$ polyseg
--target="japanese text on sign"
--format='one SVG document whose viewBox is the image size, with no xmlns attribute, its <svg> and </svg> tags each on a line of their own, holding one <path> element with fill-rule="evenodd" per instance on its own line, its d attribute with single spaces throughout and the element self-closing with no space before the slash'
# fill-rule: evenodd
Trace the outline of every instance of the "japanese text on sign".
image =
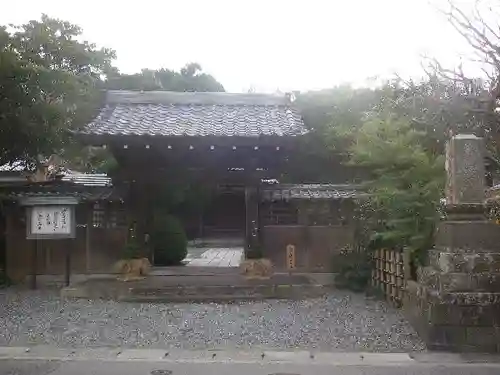
<svg viewBox="0 0 500 375">
<path fill-rule="evenodd" d="M 286 246 L 287 260 L 287 268 L 290 269 L 295 269 L 296 265 L 295 254 L 295 246 L 290 244 Z"/>
<path fill-rule="evenodd" d="M 31 234 L 71 234 L 71 222 L 70 207 L 66 206 L 34 206 L 31 212 Z"/>
</svg>

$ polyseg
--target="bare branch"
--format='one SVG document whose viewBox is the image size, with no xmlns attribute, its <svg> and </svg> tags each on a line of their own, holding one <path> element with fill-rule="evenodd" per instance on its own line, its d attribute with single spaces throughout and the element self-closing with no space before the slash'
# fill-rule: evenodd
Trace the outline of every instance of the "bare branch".
<svg viewBox="0 0 500 375">
<path fill-rule="evenodd" d="M 483 27 L 489 32 L 497 39 L 500 40 L 500 26 L 498 33 L 495 31 L 493 29 L 487 22 L 481 22 Z M 481 11 L 480 13 L 479 6 L 480 0 L 476 0 L 474 8 L 475 12 L 475 18 L 478 20 L 482 20 Z"/>
<path fill-rule="evenodd" d="M 479 52 L 483 59 L 483 62 L 490 64 L 500 71 L 500 38 L 498 38 L 498 34 L 488 24 L 481 15 L 479 10 L 478 1 L 476 1 L 475 14 L 473 18 L 471 19 L 459 8 L 454 4 L 452 0 L 448 0 L 450 10 L 446 11 L 442 10 L 439 11 L 446 16 L 453 27 L 467 42 L 472 48 Z M 487 30 L 496 40 L 494 43 L 487 34 Z M 474 26 L 475 22 L 479 26 Z M 480 30 L 481 27 L 483 31 Z"/>
</svg>

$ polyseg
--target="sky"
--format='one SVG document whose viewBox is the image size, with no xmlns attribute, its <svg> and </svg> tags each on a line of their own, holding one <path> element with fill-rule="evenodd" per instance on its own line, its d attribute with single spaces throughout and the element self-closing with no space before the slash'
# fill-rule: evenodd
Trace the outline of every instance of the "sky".
<svg viewBox="0 0 500 375">
<path fill-rule="evenodd" d="M 59 0 L 20 0 L 12 2 L 0 12 L 0 24 L 20 23 L 39 18 L 42 13 L 74 23 L 82 27 L 85 39 L 98 45 L 116 50 L 117 58 L 115 65 L 124 73 L 138 72 L 143 68 L 161 68 L 178 69 L 188 62 L 199 62 L 204 71 L 211 74 L 224 85 L 227 91 L 245 92 L 251 89 L 260 92 L 321 89 L 344 83 L 365 84 L 373 77 L 389 77 L 396 73 L 404 77 L 418 77 L 422 75 L 421 64 L 423 55 L 435 57 L 448 66 L 456 65 L 460 56 L 467 52 L 467 45 L 435 8 L 437 0 L 431 5 L 428 0 L 184 0 L 142 1 L 88 0 L 83 1 Z"/>
</svg>

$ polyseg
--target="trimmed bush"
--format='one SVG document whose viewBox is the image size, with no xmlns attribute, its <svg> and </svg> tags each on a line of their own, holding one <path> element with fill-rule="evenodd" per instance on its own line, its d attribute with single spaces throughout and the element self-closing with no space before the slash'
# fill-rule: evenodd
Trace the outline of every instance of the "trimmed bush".
<svg viewBox="0 0 500 375">
<path fill-rule="evenodd" d="M 123 256 L 124 259 L 137 259 L 142 257 L 143 256 L 141 247 L 137 242 L 135 239 L 130 239 L 125 246 Z"/>
<path fill-rule="evenodd" d="M 372 265 L 371 252 L 367 249 L 349 249 L 335 256 L 332 263 L 332 270 L 335 274 L 335 285 L 341 289 L 348 289 L 357 292 L 361 292 L 367 289 L 371 280 Z"/>
<path fill-rule="evenodd" d="M 151 241 L 154 253 L 154 259 L 155 265 L 166 266 L 175 265 L 179 265 L 183 259 L 187 256 L 187 237 L 182 225 L 176 217 L 169 215 L 163 215 L 165 216 L 160 216 L 155 219 L 154 231 L 151 235 Z"/>
<path fill-rule="evenodd" d="M 260 246 L 256 247 L 255 247 L 248 249 L 247 250 L 246 255 L 246 259 L 259 259 L 263 258 L 263 252 Z"/>
</svg>

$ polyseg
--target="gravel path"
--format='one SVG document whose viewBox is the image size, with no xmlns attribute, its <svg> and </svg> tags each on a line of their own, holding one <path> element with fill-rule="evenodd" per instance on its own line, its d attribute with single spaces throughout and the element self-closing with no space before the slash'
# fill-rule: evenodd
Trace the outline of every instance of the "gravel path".
<svg viewBox="0 0 500 375">
<path fill-rule="evenodd" d="M 384 302 L 368 299 L 361 295 L 338 291 L 327 297 L 302 301 L 272 301 L 231 304 L 140 304 L 80 300 L 61 301 L 56 292 L 44 291 L 18 291 L 8 289 L 0 291 L 0 345 L 16 345 L 39 344 L 68 347 L 105 346 L 206 349 L 264 348 L 275 349 L 311 349 L 345 351 L 404 351 L 423 350 L 423 345 L 413 330 L 398 311 L 387 306 Z"/>
</svg>

